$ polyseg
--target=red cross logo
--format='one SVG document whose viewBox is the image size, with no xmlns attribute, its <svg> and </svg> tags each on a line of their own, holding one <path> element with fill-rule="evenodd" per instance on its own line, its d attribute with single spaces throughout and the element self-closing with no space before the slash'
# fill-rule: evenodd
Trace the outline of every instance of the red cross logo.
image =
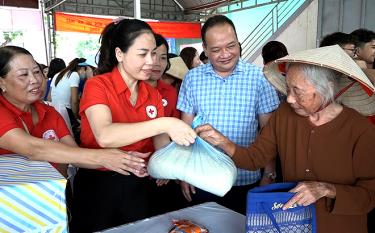
<svg viewBox="0 0 375 233">
<path fill-rule="evenodd" d="M 157 114 L 157 110 L 155 106 L 151 105 L 150 105 L 146 107 L 146 112 L 147 116 L 153 119 L 154 118 L 156 118 Z"/>
<path fill-rule="evenodd" d="M 56 141 L 59 141 L 59 139 L 56 133 L 53 129 L 48 129 L 50 130 L 46 130 L 43 134 L 43 136 L 42 134 L 43 139 Z"/>
</svg>

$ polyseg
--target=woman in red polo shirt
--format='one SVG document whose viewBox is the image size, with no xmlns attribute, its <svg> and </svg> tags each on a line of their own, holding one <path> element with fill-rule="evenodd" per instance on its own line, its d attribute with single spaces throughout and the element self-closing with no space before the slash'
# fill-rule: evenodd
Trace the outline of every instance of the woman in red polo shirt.
<svg viewBox="0 0 375 233">
<path fill-rule="evenodd" d="M 159 34 L 155 34 L 156 46 L 157 46 L 156 53 L 156 57 L 152 71 L 152 75 L 146 82 L 157 89 L 161 95 L 164 108 L 164 115 L 173 117 L 180 118 L 180 111 L 176 109 L 177 101 L 177 90 L 172 85 L 168 84 L 161 80 L 162 76 L 171 66 L 168 56 L 169 45 L 165 38 Z M 180 187 L 176 182 L 170 182 L 165 185 L 160 185 L 159 183 L 151 182 L 151 194 L 149 199 L 150 205 L 150 215 L 156 215 L 171 211 L 180 209 L 186 206 L 187 203 L 181 194 Z"/>
<path fill-rule="evenodd" d="M 180 145 L 188 145 L 194 142 L 196 135 L 192 128 L 177 118 L 165 117 L 161 96 L 157 90 L 144 82 L 150 78 L 154 62 L 156 46 L 154 35 L 149 25 L 142 21 L 134 19 L 125 19 L 110 24 L 102 31 L 100 53 L 98 67 L 98 75 L 90 79 L 86 82 L 80 105 L 81 127 L 81 146 L 92 148 L 117 148 L 128 151 L 152 152 L 168 143 L 171 139 Z M 119 176 L 112 172 L 100 170 L 79 169 L 74 181 L 74 202 L 72 231 L 77 232 L 94 232 L 144 218 L 148 216 L 148 178 L 140 178 L 132 175 L 128 176 Z"/>
<path fill-rule="evenodd" d="M 181 114 L 179 110 L 178 111 L 176 107 L 177 103 L 177 90 L 173 86 L 168 84 L 161 80 L 164 73 L 170 68 L 170 64 L 168 56 L 169 45 L 165 38 L 159 34 L 155 34 L 156 46 L 157 46 L 156 53 L 156 57 L 151 76 L 146 82 L 150 85 L 154 87 L 158 90 L 162 97 L 162 101 L 164 108 L 164 115 L 172 117 L 180 118 Z"/>
<path fill-rule="evenodd" d="M 38 65 L 34 60 L 30 52 L 23 48 L 15 46 L 6 46 L 0 48 L 0 111 L 1 118 L 0 125 L 0 155 L 17 153 L 28 157 L 33 160 L 43 160 L 58 163 L 72 163 L 79 167 L 93 168 L 104 167 L 108 169 L 116 171 L 122 174 L 129 174 L 130 171 L 140 176 L 144 176 L 142 169 L 145 165 L 143 159 L 134 157 L 133 154 L 128 154 L 116 149 L 96 150 L 78 148 L 69 132 L 64 120 L 53 108 L 40 102 L 40 99 L 43 94 L 42 81 L 43 83 L 43 75 Z M 139 153 L 139 156 L 148 156 Z"/>
</svg>

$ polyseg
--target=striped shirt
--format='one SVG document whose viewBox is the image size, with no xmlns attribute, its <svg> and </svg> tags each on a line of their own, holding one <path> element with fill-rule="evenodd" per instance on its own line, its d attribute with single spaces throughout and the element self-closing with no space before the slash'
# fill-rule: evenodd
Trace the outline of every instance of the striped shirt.
<svg viewBox="0 0 375 233">
<path fill-rule="evenodd" d="M 247 146 L 255 140 L 258 129 L 258 115 L 263 114 L 270 113 L 278 107 L 279 101 L 276 92 L 263 75 L 261 70 L 254 65 L 239 60 L 234 70 L 230 76 L 223 78 L 215 73 L 211 64 L 202 65 L 188 72 L 182 84 L 179 94 L 177 108 L 183 112 L 196 115 L 199 114 L 203 116 L 203 123 L 209 123 L 225 136 L 235 143 L 242 146 Z M 247 185 L 257 182 L 261 177 L 260 171 L 249 171 L 238 169 L 238 175 L 235 185 Z"/>
</svg>

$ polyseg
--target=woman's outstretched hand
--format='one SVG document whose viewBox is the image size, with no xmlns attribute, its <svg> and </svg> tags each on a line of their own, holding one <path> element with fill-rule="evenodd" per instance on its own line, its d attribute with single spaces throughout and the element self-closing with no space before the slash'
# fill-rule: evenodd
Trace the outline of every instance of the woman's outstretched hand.
<svg viewBox="0 0 375 233">
<path fill-rule="evenodd" d="M 193 143 L 194 143 L 195 139 L 197 136 L 196 132 L 187 124 L 181 120 L 174 118 L 170 117 L 172 118 L 169 118 L 170 122 L 168 122 L 167 131 L 167 133 L 173 141 L 180 145 L 188 146 Z"/>
<path fill-rule="evenodd" d="M 98 155 L 99 163 L 105 168 L 119 173 L 125 175 L 129 175 L 132 173 L 139 177 L 143 177 L 148 176 L 146 165 L 145 158 L 149 157 L 151 153 L 144 153 L 131 151 L 127 152 L 116 149 L 103 149 L 99 151 L 102 153 Z"/>
</svg>

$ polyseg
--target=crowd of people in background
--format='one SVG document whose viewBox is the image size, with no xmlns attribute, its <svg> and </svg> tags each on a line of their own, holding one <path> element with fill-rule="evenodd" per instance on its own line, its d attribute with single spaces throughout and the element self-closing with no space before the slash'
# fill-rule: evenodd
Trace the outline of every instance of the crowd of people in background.
<svg viewBox="0 0 375 233">
<path fill-rule="evenodd" d="M 364 232 L 372 230 L 373 212 L 369 216 L 369 226 L 365 225 L 367 214 L 375 207 L 375 104 L 369 95 L 365 113 L 349 101 L 340 103 L 339 98 L 348 89 L 341 89 L 340 83 L 348 73 L 358 68 L 360 72 L 352 76 L 351 82 L 364 85 L 368 79 L 375 84 L 375 32 L 361 28 L 350 33 L 336 32 L 323 37 L 318 48 L 302 55 L 307 59 L 296 60 L 281 41 L 269 41 L 262 47 L 264 70 L 241 59 L 241 48 L 233 22 L 224 15 L 216 15 L 208 19 L 201 28 L 203 53 L 192 47 L 183 47 L 178 56 L 169 52 L 169 45 L 162 35 L 154 33 L 147 23 L 134 19 L 124 19 L 110 23 L 101 34 L 98 64 L 89 64 L 85 58 L 74 58 L 67 65 L 61 58 L 54 58 L 48 65 L 38 64 L 27 50 L 14 46 L 0 47 L 0 111 L 3 119 L 0 125 L 0 154 L 19 153 L 32 159 L 49 161 L 66 178 L 74 175 L 73 192 L 67 188 L 68 204 L 71 211 L 70 232 L 94 232 L 208 201 L 214 201 L 242 214 L 246 214 L 246 196 L 249 189 L 274 182 L 291 181 L 300 182 L 293 191 L 297 195 L 285 206 L 317 204 L 317 232 Z M 198 135 L 230 156 L 239 168 L 235 186 L 223 197 L 219 197 L 181 181 L 156 180 L 148 176 L 146 168 L 148 156 L 172 141 L 185 146 L 192 144 Z M 309 61 L 309 57 L 328 55 L 348 62 L 346 69 L 332 67 L 321 61 Z M 196 115 L 202 115 L 204 124 L 194 131 L 190 126 Z M 333 164 L 340 164 L 333 173 L 328 172 Z M 69 175 L 68 165 L 79 168 Z"/>
</svg>

